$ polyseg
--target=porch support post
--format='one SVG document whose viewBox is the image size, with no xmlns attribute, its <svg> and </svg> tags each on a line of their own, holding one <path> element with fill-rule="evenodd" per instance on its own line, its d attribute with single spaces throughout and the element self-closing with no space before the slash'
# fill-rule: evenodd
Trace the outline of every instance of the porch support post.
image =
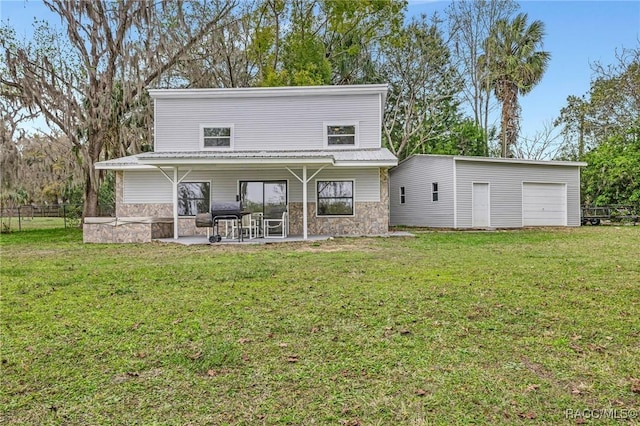
<svg viewBox="0 0 640 426">
<path fill-rule="evenodd" d="M 307 209 L 308 209 L 307 205 L 308 193 L 307 195 L 308 190 L 307 185 L 308 187 L 307 172 L 307 167 L 305 164 L 303 167 L 302 179 L 303 191 L 303 238 L 305 241 L 308 237 L 308 226 Z"/>
<path fill-rule="evenodd" d="M 158 170 L 172 183 L 173 201 L 173 210 L 174 232 L 174 239 L 178 239 L 178 184 L 182 182 L 190 173 L 192 169 L 187 170 L 185 174 L 178 180 L 179 168 L 176 164 L 173 169 L 173 177 L 170 177 L 162 168 L 158 167 Z"/>
<path fill-rule="evenodd" d="M 173 210 L 174 232 L 174 239 L 177 240 L 178 238 L 178 182 L 179 184 L 178 175 L 178 166 L 175 166 L 173 173 L 173 181 L 172 179 L 173 187 Z"/>
<path fill-rule="evenodd" d="M 325 164 L 317 170 L 314 174 L 309 177 L 307 175 L 307 166 L 304 164 L 302 172 L 302 177 L 299 176 L 288 167 L 285 168 L 303 184 L 303 239 L 307 240 L 308 236 L 307 202 L 308 200 L 307 188 L 308 182 L 312 180 L 321 171 L 327 166 Z"/>
</svg>

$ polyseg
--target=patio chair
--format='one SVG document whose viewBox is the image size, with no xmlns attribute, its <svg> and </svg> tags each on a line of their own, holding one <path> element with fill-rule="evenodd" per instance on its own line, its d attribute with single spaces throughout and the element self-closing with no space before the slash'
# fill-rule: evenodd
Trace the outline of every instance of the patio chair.
<svg viewBox="0 0 640 426">
<path fill-rule="evenodd" d="M 256 214 L 247 214 L 242 217 L 241 221 L 242 231 L 244 235 L 250 239 L 258 238 L 259 234 L 260 228 L 260 223 L 254 215 Z M 238 233 L 240 229 L 236 221 L 232 221 L 231 226 L 231 234 L 232 238 L 238 238 Z"/>
<path fill-rule="evenodd" d="M 269 218 L 263 219 L 263 230 L 264 238 L 287 238 L 287 229 L 288 215 L 287 211 L 283 211 L 280 216 Z"/>
<path fill-rule="evenodd" d="M 251 214 L 251 225 L 253 229 L 254 238 L 262 237 L 263 235 L 262 230 L 263 224 L 263 220 L 264 216 L 262 212 L 256 212 Z"/>
</svg>

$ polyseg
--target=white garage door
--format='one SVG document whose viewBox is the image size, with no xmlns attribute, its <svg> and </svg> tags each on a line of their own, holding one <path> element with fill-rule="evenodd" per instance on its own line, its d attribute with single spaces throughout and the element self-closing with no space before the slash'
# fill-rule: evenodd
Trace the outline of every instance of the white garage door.
<svg viewBox="0 0 640 426">
<path fill-rule="evenodd" d="M 566 185 L 557 183 L 523 183 L 523 226 L 566 226 L 566 204 Z"/>
</svg>

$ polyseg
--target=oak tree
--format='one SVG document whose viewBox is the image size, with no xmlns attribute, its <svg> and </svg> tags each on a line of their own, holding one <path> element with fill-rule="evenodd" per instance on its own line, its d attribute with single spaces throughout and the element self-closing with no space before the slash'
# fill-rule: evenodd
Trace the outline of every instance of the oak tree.
<svg viewBox="0 0 640 426">
<path fill-rule="evenodd" d="M 123 123 L 136 114 L 141 117 L 149 116 L 139 110 L 150 105 L 144 101 L 145 88 L 155 82 L 210 32 L 226 24 L 225 19 L 233 5 L 228 1 L 213 2 L 212 12 L 203 23 L 187 19 L 193 4 L 180 1 L 143 2 L 136 0 L 109 1 L 105 0 L 80 1 L 44 0 L 44 4 L 60 18 L 61 26 L 59 30 L 42 21 L 32 41 L 19 41 L 7 27 L 2 29 L 0 44 L 5 52 L 4 61 L 7 72 L 0 77 L 3 91 L 15 91 L 19 99 L 42 114 L 49 125 L 60 130 L 78 151 L 85 178 L 84 217 L 97 215 L 98 189 L 102 176 L 94 167 L 95 162 L 105 159 L 105 148 L 111 145 L 113 152 L 121 155 L 127 145 L 124 129 L 129 129 Z M 143 134 L 149 134 L 149 123 L 139 122 Z"/>
</svg>

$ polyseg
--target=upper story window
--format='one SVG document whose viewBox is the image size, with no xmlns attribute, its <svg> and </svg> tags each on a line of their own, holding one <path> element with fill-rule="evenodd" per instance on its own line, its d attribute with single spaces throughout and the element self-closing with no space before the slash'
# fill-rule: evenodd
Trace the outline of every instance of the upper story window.
<svg viewBox="0 0 640 426">
<path fill-rule="evenodd" d="M 232 125 L 201 125 L 201 145 L 203 149 L 216 149 L 233 148 L 233 144 L 234 130 Z"/>
<path fill-rule="evenodd" d="M 405 188 L 406 187 L 402 186 L 400 188 L 400 204 L 405 204 L 406 200 L 406 193 Z"/>
<path fill-rule="evenodd" d="M 432 185 L 432 201 L 437 202 L 439 199 L 439 191 L 438 184 L 437 182 L 433 182 Z"/>
<path fill-rule="evenodd" d="M 325 123 L 325 142 L 327 147 L 356 147 L 358 144 L 358 124 L 353 122 L 351 123 Z"/>
</svg>

